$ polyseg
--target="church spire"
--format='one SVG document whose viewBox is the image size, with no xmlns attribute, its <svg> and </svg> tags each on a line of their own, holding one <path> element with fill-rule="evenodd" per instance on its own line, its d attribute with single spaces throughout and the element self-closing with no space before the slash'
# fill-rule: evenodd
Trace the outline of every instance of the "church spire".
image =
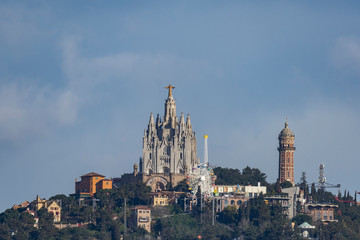
<svg viewBox="0 0 360 240">
<path fill-rule="evenodd" d="M 154 125 L 154 119 L 152 111 L 151 113 L 149 121 L 149 124 Z"/>
<path fill-rule="evenodd" d="M 176 104 L 174 99 L 173 98 L 171 89 L 176 88 L 171 85 L 168 85 L 170 86 L 164 88 L 169 89 L 168 97 L 166 100 L 165 104 L 165 108 L 164 121 L 165 125 L 168 125 L 172 127 L 175 127 L 176 121 Z"/>
<path fill-rule="evenodd" d="M 148 130 L 149 130 L 149 134 L 155 130 L 155 127 L 153 114 L 152 111 L 150 117 L 149 121 Z"/>
<path fill-rule="evenodd" d="M 168 96 L 168 98 L 173 98 L 172 95 L 172 89 L 176 88 L 170 84 L 168 84 L 170 85 L 164 88 L 169 89 Z"/>
<path fill-rule="evenodd" d="M 187 115 L 186 125 L 190 127 L 191 127 L 191 125 L 190 114 Z"/>
<path fill-rule="evenodd" d="M 179 123 L 181 125 L 185 125 L 184 115 L 182 111 Z"/>
<path fill-rule="evenodd" d="M 160 121 L 161 123 L 160 119 L 159 114 L 158 115 L 157 113 L 156 124 L 157 129 L 160 125 Z"/>
</svg>

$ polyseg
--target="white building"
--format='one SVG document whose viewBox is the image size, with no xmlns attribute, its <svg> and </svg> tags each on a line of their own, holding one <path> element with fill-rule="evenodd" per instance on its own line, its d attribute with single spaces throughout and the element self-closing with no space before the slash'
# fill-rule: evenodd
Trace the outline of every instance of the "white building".
<svg viewBox="0 0 360 240">
<path fill-rule="evenodd" d="M 231 185 L 215 185 L 214 188 L 214 192 L 216 196 L 231 195 L 240 195 L 244 197 L 249 198 L 257 197 L 261 194 L 259 193 L 266 194 L 267 191 L 266 186 L 261 186 L 259 182 L 257 186 L 251 186 Z"/>
</svg>

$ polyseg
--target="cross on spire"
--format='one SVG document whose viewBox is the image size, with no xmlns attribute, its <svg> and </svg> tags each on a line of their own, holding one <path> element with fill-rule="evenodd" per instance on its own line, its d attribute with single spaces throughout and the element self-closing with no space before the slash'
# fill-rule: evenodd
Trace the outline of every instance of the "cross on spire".
<svg viewBox="0 0 360 240">
<path fill-rule="evenodd" d="M 168 84 L 170 85 L 164 88 L 169 89 L 168 98 L 172 98 L 172 89 L 176 88 L 170 84 Z"/>
</svg>

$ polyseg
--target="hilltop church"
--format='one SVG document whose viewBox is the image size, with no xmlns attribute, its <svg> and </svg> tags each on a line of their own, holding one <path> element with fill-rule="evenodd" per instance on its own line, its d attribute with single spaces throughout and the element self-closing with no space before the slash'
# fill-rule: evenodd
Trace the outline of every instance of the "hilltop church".
<svg viewBox="0 0 360 240">
<path fill-rule="evenodd" d="M 170 85 L 165 89 L 168 89 L 168 96 L 165 102 L 165 109 L 163 119 L 158 114 L 155 121 L 151 112 L 147 129 L 144 131 L 142 157 L 140 158 L 139 165 L 135 163 L 133 174 L 125 174 L 119 179 L 114 179 L 114 184 L 119 185 L 123 182 L 136 181 L 140 181 L 151 187 L 154 192 L 166 190 L 170 186 L 175 186 L 181 181 L 187 177 L 193 167 L 198 164 L 197 151 L 197 142 L 195 133 L 193 130 L 189 113 L 186 120 L 182 112 L 179 121 L 176 112 L 176 103 L 171 91 L 175 88 Z"/>
</svg>

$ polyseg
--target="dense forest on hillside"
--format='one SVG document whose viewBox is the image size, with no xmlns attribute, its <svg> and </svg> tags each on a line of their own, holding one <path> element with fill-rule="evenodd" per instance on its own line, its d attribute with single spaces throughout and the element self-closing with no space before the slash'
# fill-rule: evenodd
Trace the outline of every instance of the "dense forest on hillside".
<svg viewBox="0 0 360 240">
<path fill-rule="evenodd" d="M 61 194 L 54 196 L 49 200 L 58 200 L 62 206 L 62 223 L 88 223 L 81 227 L 60 229 L 54 228 L 53 217 L 45 210 L 40 210 L 36 213 L 39 218 L 38 228 L 34 228 L 35 218 L 24 210 L 27 209 L 9 209 L 0 214 L 0 239 L 42 239 L 46 240 L 57 239 L 120 239 L 125 233 L 126 239 L 187 239 L 196 239 L 200 236 L 204 239 L 232 239 L 236 238 L 253 240 L 258 239 L 302 239 L 300 230 L 298 226 L 305 221 L 317 227 L 310 233 L 319 239 L 360 239 L 360 206 L 336 202 L 340 206 L 335 217 L 340 221 L 324 225 L 318 222 L 313 222 L 308 215 L 299 214 L 293 219 L 289 219 L 283 214 L 281 206 L 275 205 L 267 205 L 262 195 L 249 201 L 247 205 L 241 206 L 238 210 L 233 206 L 229 206 L 216 215 L 215 225 L 211 225 L 212 213 L 212 204 L 211 200 L 205 203 L 205 207 L 201 210 L 200 206 L 194 206 L 193 211 L 185 214 L 182 207 L 184 195 L 178 199 L 179 205 L 174 205 L 152 208 L 152 233 L 147 233 L 143 228 L 124 228 L 124 208 L 126 200 L 127 207 L 126 218 L 130 213 L 129 209 L 137 205 L 147 205 L 151 204 L 150 188 L 142 184 L 128 184 L 114 190 L 103 190 L 96 193 L 95 198 L 100 200 L 94 206 L 81 204 L 73 197 L 69 197 Z M 251 184 L 256 185 L 258 181 L 263 185 L 268 186 L 268 192 L 275 192 L 283 186 L 278 183 L 270 184 L 266 182 L 266 175 L 259 170 L 248 167 L 240 171 L 236 169 L 224 168 L 215 168 L 214 171 L 217 175 L 217 184 Z M 322 193 L 311 187 L 307 190 L 314 199 L 322 197 L 330 201 L 336 201 L 331 193 Z M 346 191 L 343 197 L 339 194 L 338 198 L 349 202 L 354 200 Z M 185 189 L 185 183 L 181 183 L 173 189 Z M 305 184 L 301 187 L 305 189 L 309 186 Z M 291 222 L 295 223 L 293 228 Z"/>
</svg>

